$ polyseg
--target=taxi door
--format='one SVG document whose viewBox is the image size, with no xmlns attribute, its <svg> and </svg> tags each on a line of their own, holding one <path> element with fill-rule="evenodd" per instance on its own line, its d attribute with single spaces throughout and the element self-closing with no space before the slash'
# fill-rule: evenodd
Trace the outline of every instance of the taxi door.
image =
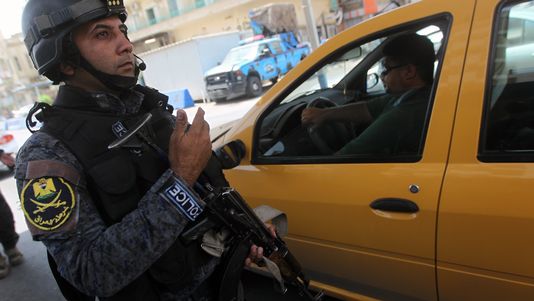
<svg viewBox="0 0 534 301">
<path fill-rule="evenodd" d="M 437 247 L 437 259 L 440 300 L 534 300 L 534 241 L 531 236 L 534 231 L 534 74 L 534 1 L 478 1 L 475 13 L 460 94 L 451 148 L 450 162 L 447 169 L 439 212 Z"/>
<path fill-rule="evenodd" d="M 455 1 L 435 1 L 429 0 L 414 3 L 368 20 L 337 35 L 316 50 L 264 95 L 258 104 L 225 136 L 225 142 L 240 138 L 247 146 L 247 156 L 237 168 L 225 172 L 231 184 L 253 205 L 267 204 L 285 211 L 289 220 L 289 235 L 286 240 L 316 286 L 326 289 L 329 293 L 348 300 L 360 300 L 362 295 L 391 300 L 419 299 L 424 300 L 437 300 L 435 256 L 438 205 L 449 149 L 457 100 L 475 0 L 466 0 L 460 5 Z M 254 132 L 267 118 L 269 109 L 279 104 L 297 85 L 324 65 L 335 53 L 377 39 L 394 34 L 420 24 L 430 24 L 434 21 L 447 20 L 447 32 L 442 46 L 437 50 L 440 61 L 432 94 L 432 99 L 421 150 L 417 159 L 405 161 L 385 158 L 371 158 L 367 161 L 359 160 L 333 163 L 316 157 L 295 158 L 292 163 L 266 158 L 258 164 L 252 145 L 260 143 Z M 410 212 L 398 212 L 394 207 L 397 200 L 403 205 L 414 203 L 417 209 Z M 344 72 L 343 67 L 331 72 Z"/>
</svg>

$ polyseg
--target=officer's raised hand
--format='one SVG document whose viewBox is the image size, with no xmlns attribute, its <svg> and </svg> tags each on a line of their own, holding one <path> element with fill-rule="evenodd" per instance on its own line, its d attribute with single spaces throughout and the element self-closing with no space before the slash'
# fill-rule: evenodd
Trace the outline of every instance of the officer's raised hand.
<svg viewBox="0 0 534 301">
<path fill-rule="evenodd" d="M 182 110 L 177 110 L 176 123 L 175 128 L 170 138 L 169 147 L 169 158 L 170 166 L 176 175 L 184 179 L 189 186 L 193 186 L 201 172 L 202 172 L 211 156 L 211 143 L 209 135 L 209 125 L 204 119 L 204 111 L 199 108 L 189 129 L 187 129 L 188 122 L 186 113 Z"/>
</svg>

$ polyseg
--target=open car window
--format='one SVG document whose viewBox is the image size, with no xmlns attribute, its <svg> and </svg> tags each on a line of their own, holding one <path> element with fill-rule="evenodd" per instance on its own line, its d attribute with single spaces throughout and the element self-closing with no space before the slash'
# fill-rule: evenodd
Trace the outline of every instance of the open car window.
<svg viewBox="0 0 534 301">
<path fill-rule="evenodd" d="M 255 130 L 254 150 L 254 159 L 261 163 L 300 163 L 324 161 L 329 162 L 394 162 L 417 161 L 421 158 L 424 142 L 424 137 L 432 103 L 430 88 L 427 100 L 410 114 L 392 113 L 390 120 L 382 120 L 381 125 L 363 124 L 351 121 L 337 122 L 314 128 L 301 123 L 302 110 L 310 106 L 316 106 L 320 108 L 335 106 L 344 106 L 359 102 L 366 102 L 391 97 L 386 92 L 380 77 L 384 57 L 382 51 L 384 44 L 393 37 L 407 33 L 416 33 L 429 39 L 433 44 L 437 59 L 434 65 L 434 77 L 437 77 L 447 30 L 450 22 L 447 16 L 441 16 L 433 20 L 398 28 L 361 42 L 357 41 L 342 47 L 313 69 L 317 71 L 303 75 L 297 86 L 273 103 L 261 117 Z M 353 144 L 356 139 L 360 139 L 359 144 L 365 145 L 347 153 L 340 152 L 346 145 Z M 394 129 L 405 125 L 411 127 L 400 133 Z M 372 147 L 375 142 L 385 146 Z M 381 136 L 372 137 L 371 132 Z M 418 117 L 412 116 L 416 110 Z M 393 129 L 388 134 L 387 127 Z M 433 87 L 438 83 L 435 79 Z M 411 145 L 403 145 L 410 141 Z M 396 125 L 400 121 L 403 125 Z"/>
</svg>

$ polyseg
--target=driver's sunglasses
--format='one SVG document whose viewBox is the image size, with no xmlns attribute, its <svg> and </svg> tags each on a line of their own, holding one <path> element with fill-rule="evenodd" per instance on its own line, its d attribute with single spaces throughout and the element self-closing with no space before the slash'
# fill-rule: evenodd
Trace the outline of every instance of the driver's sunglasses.
<svg viewBox="0 0 534 301">
<path fill-rule="evenodd" d="M 407 64 L 407 63 L 405 64 L 401 64 L 394 66 L 390 66 L 382 65 L 381 71 L 380 75 L 383 77 L 387 75 L 390 72 L 395 69 L 403 67 L 409 64 Z"/>
</svg>

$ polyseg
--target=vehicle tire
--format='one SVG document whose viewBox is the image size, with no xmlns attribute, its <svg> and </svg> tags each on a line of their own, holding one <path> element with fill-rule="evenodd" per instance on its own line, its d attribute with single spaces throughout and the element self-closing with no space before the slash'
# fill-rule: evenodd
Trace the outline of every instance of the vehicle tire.
<svg viewBox="0 0 534 301">
<path fill-rule="evenodd" d="M 247 80 L 247 96 L 252 97 L 256 97 L 260 95 L 261 95 L 263 87 L 262 86 L 261 80 L 256 76 L 249 76 Z"/>
</svg>

